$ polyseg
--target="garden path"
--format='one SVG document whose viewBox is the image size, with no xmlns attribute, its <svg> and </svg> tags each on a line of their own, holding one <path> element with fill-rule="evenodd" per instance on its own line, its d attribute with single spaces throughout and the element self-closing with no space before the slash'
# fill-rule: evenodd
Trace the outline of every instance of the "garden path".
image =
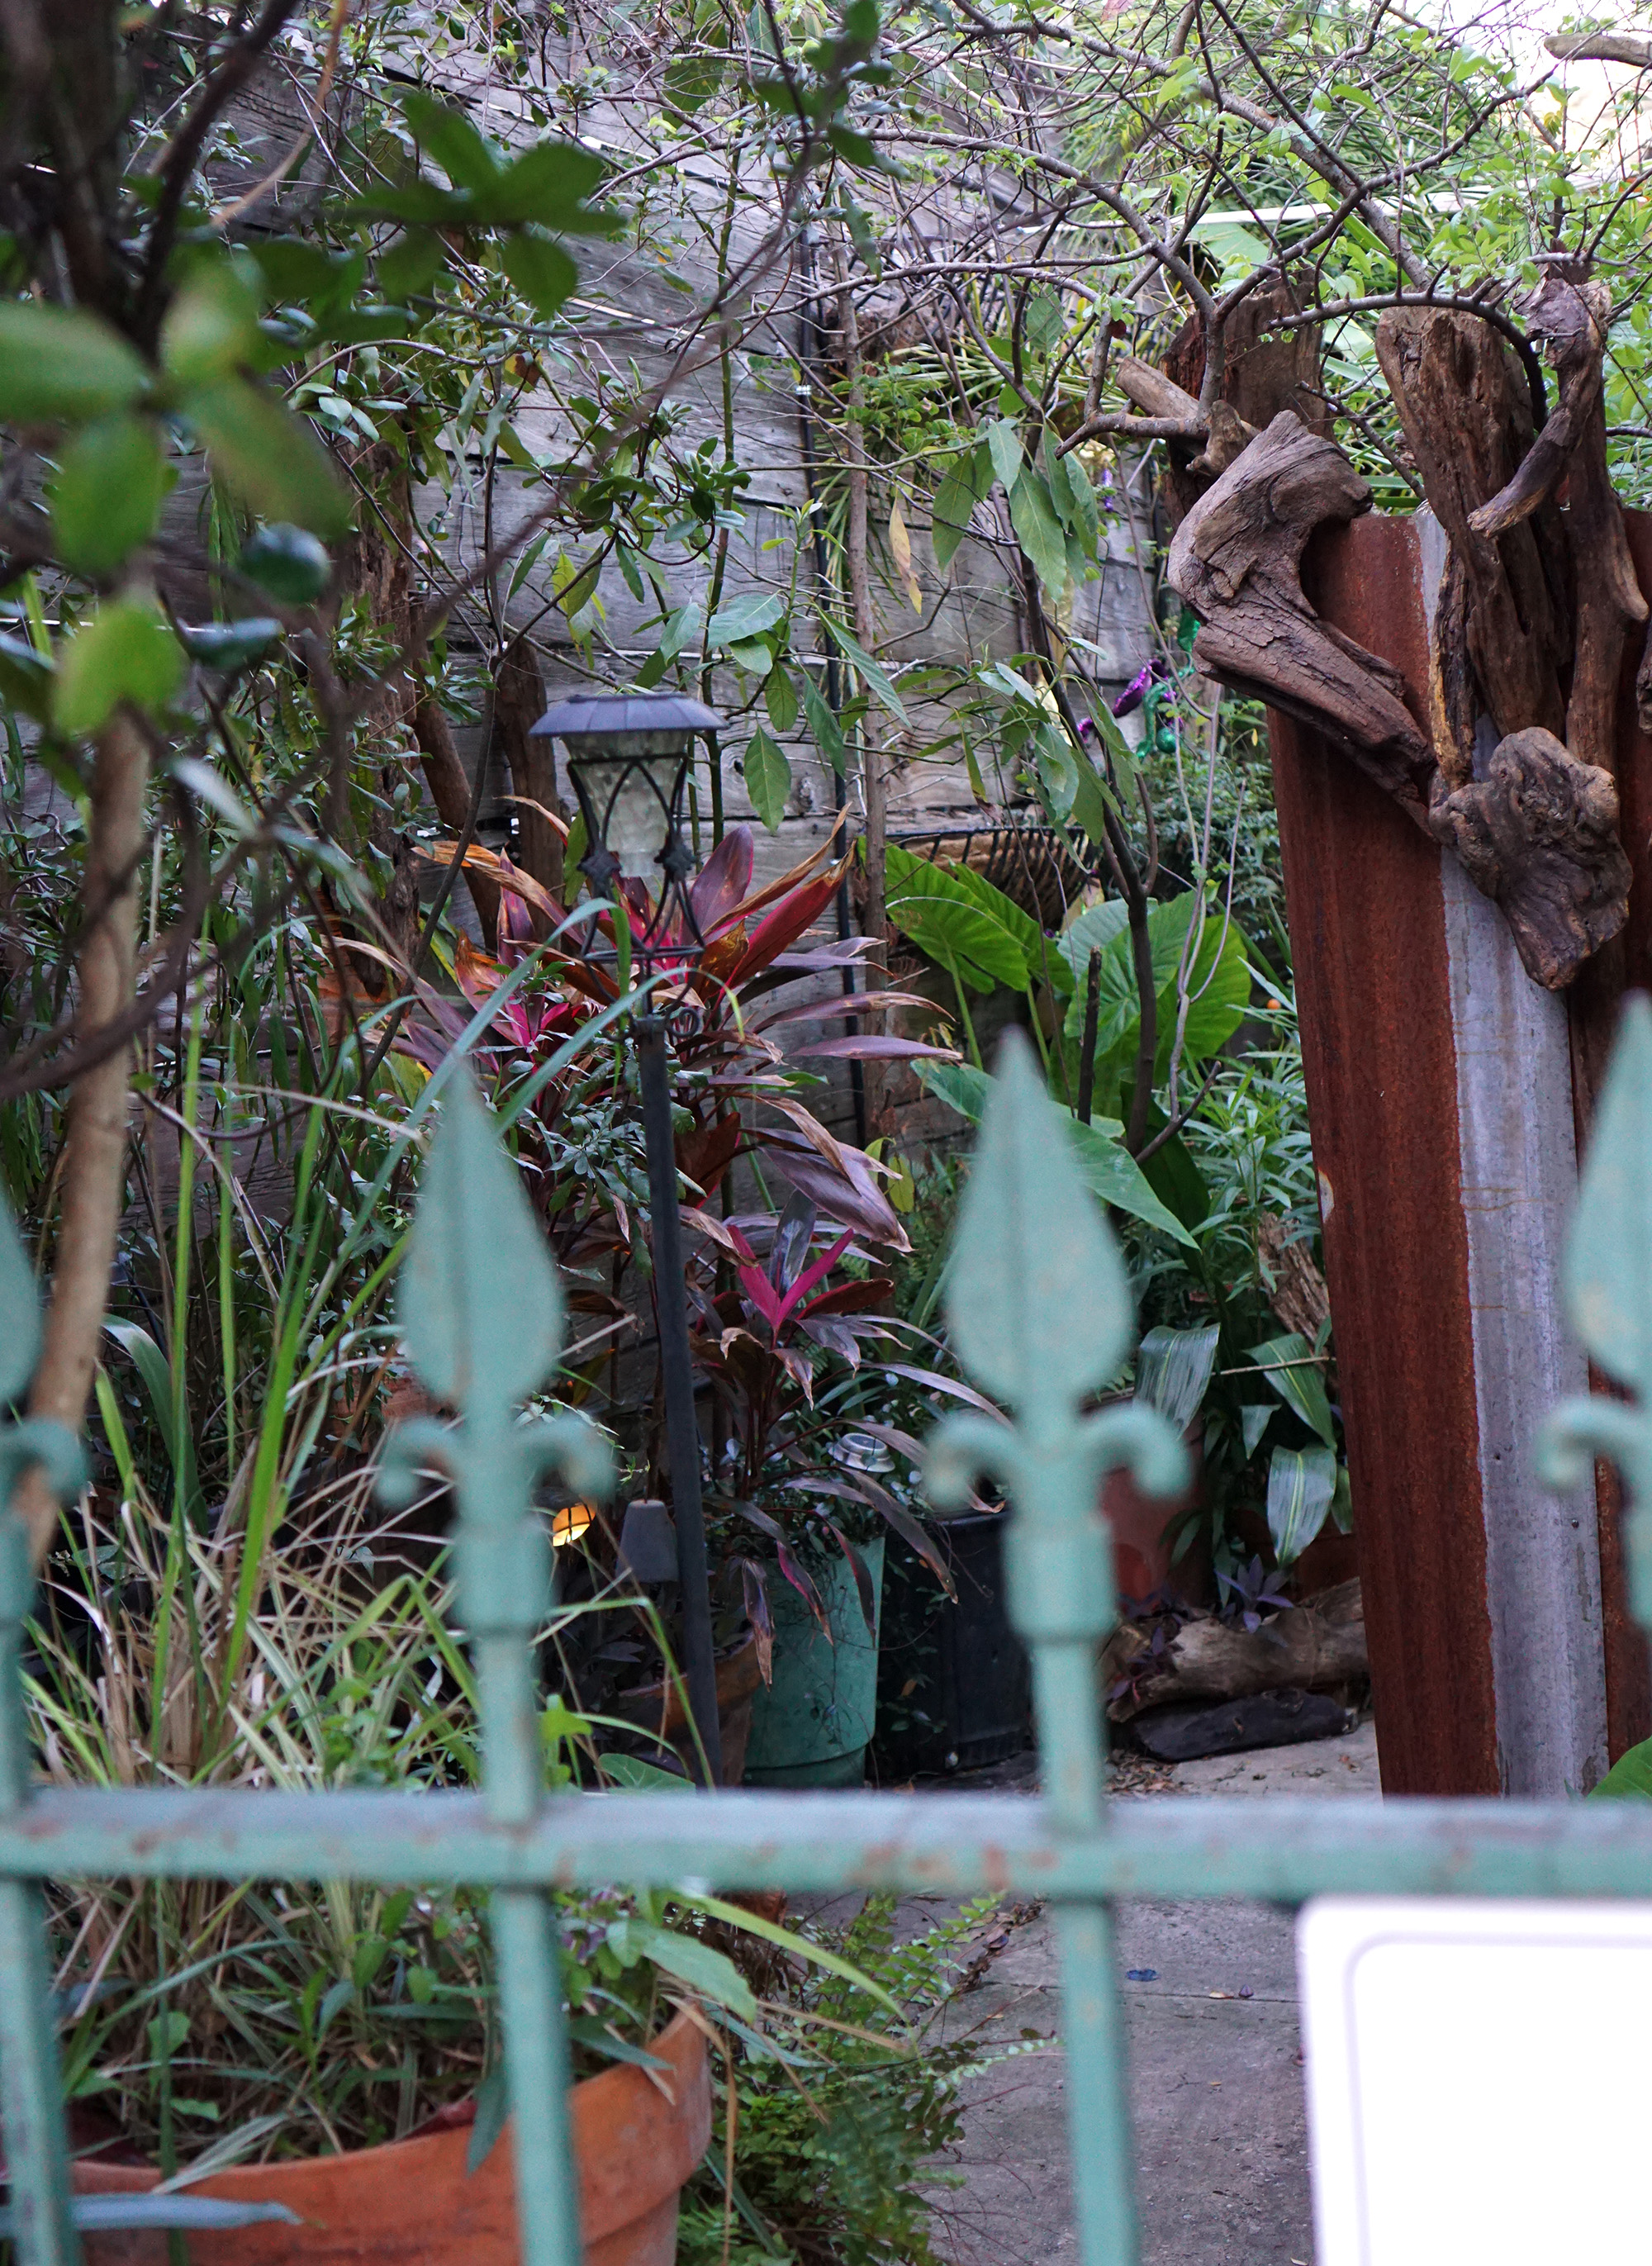
<svg viewBox="0 0 1652 2266">
<path fill-rule="evenodd" d="M 1205 1903 L 1137 1903 L 1120 1907 L 1119 1936 L 1128 2010 L 1144 2266 L 1310 2266 L 1312 2251 L 1291 1914 L 1235 1899 Z M 1064 2266 L 1078 2257 L 1067 2170 L 1064 2058 L 1056 2045 L 998 2064 L 969 2083 L 964 2136 L 953 2159 L 964 2186 L 939 2201 L 941 2251 L 961 2266 Z M 1367 1721 L 1348 1737 L 1159 1769 L 1125 1763 L 1116 1791 L 1120 1799 L 1195 1798 L 1210 1794 L 1332 1795 L 1379 1793 L 1374 1726 Z M 1024 1907 L 981 1980 L 956 2002 L 956 2015 L 987 2044 L 1056 2036 L 1060 2006 L 1054 1928 L 1049 1912 Z M 1020 1766 L 975 1776 L 1032 1792 L 1031 1756 Z M 928 1917 L 915 1901 L 911 1922 Z"/>
</svg>

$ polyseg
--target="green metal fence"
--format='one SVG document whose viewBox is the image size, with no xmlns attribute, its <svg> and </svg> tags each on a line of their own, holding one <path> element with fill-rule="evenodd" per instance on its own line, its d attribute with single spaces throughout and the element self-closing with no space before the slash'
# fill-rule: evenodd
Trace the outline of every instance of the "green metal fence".
<svg viewBox="0 0 1652 2266">
<path fill-rule="evenodd" d="M 66 2266 L 77 2255 L 40 1883 L 75 1876 L 334 1879 L 488 1886 L 503 2007 L 524 2266 L 576 2266 L 577 2189 L 564 2111 L 569 2072 L 549 1888 L 574 1884 L 1013 1893 L 1048 1899 L 1059 1922 L 1072 2159 L 1081 2253 L 1088 2266 L 1129 2266 L 1137 2255 L 1126 2067 L 1111 1905 L 1120 1897 L 1246 1897 L 1296 1904 L 1322 1891 L 1536 1896 L 1644 1896 L 1652 1885 L 1652 1804 L 1442 1802 L 1105 1803 L 1094 1650 L 1115 1616 L 1109 1540 L 1097 1506 L 1103 1473 L 1125 1464 L 1149 1493 L 1173 1492 L 1183 1476 L 1182 1444 L 1150 1410 L 1087 1411 L 1129 1350 L 1132 1319 L 1126 1274 L 1028 1059 L 1009 1054 L 984 1125 L 949 1275 L 947 1312 L 960 1358 L 1016 1422 L 956 1414 L 933 1436 L 928 1480 L 933 1501 L 956 1500 L 983 1471 L 1004 1481 L 1015 1506 L 1006 1540 L 1012 1613 L 1034 1657 L 1043 1797 L 543 1793 L 532 1639 L 550 1605 L 550 1550 L 530 1499 L 536 1475 L 554 1466 L 582 1494 L 610 1483 L 606 1449 L 578 1417 L 528 1424 L 515 1411 L 547 1378 L 562 1338 L 559 1285 L 479 1102 L 457 1086 L 429 1155 L 399 1313 L 413 1368 L 463 1424 L 410 1423 L 391 1439 L 385 1486 L 410 1491 L 421 1467 L 445 1466 L 458 1491 L 458 1612 L 478 1658 L 485 1765 L 480 1794 L 45 1789 L 31 1787 L 16 1658 L 33 1589 L 20 1525 L 8 1509 L 0 1522 L 0 2098 L 23 2266 Z M 1652 1390 L 1652 1008 L 1632 1005 L 1589 1159 L 1568 1288 L 1578 1331 L 1601 1371 L 1646 1401 Z M 1551 1432 L 1554 1480 L 1576 1478 L 1597 1451 L 1619 1461 L 1636 1503 L 1630 1542 L 1635 1612 L 1652 1623 L 1652 1429 L 1638 1407 L 1597 1400 L 1561 1412 Z M 10 1232 L 0 1244 L 0 1402 L 20 1393 L 36 1357 L 35 1294 Z M 60 1493 L 78 1483 L 77 1444 L 54 1428 L 18 1424 L 0 1436 L 0 1501 L 25 1466 L 41 1462 Z"/>
</svg>

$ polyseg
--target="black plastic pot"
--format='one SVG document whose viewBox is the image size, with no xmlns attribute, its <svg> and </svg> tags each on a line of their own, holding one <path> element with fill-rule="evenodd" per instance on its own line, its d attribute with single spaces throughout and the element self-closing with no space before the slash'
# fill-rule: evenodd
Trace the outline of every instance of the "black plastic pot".
<svg viewBox="0 0 1652 2266">
<path fill-rule="evenodd" d="M 1027 1656 L 1009 1623 L 1004 1592 L 1001 1514 L 931 1523 L 927 1529 L 948 1561 L 958 1595 L 954 1604 L 922 1560 L 891 1536 L 886 1554 L 874 1763 L 881 1781 L 979 1768 L 1019 1755 L 1030 1742 L 1030 1690 Z"/>
</svg>

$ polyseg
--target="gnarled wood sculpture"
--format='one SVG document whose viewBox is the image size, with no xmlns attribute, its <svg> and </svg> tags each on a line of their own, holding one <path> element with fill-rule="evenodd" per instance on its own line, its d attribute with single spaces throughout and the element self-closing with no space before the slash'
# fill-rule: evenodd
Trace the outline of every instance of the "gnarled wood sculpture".
<svg viewBox="0 0 1652 2266">
<path fill-rule="evenodd" d="M 1627 640 L 1648 618 L 1607 473 L 1600 369 L 1610 305 L 1602 288 L 1557 267 L 1525 308 L 1529 330 L 1549 347 L 1559 400 L 1535 438 L 1527 382 L 1495 331 L 1471 314 L 1433 309 L 1392 310 L 1378 326 L 1378 347 L 1424 487 L 1451 544 L 1433 629 L 1430 733 L 1406 709 L 1399 673 L 1319 619 L 1300 589 L 1301 552 L 1317 524 L 1343 523 L 1371 507 L 1370 491 L 1334 443 L 1283 411 L 1189 510 L 1171 545 L 1169 579 L 1202 622 L 1193 658 L 1205 673 L 1304 719 L 1345 747 L 1504 910 L 1527 972 L 1545 988 L 1561 989 L 1625 922 L 1631 869 L 1617 836 L 1618 797 L 1612 769 L 1617 694 Z M 1643 705 L 1652 709 L 1652 647 L 1636 682 Z M 1479 727 L 1485 716 L 1497 733 L 1489 749 Z"/>
</svg>

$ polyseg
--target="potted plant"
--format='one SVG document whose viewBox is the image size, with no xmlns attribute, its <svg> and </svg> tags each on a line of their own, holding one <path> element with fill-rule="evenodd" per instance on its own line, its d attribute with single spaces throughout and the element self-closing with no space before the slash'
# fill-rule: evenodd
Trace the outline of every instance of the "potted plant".
<svg viewBox="0 0 1652 2266">
<path fill-rule="evenodd" d="M 86 2248 L 92 2266 L 163 2266 L 171 2220 L 215 2204 L 230 2224 L 187 2229 L 195 2266 L 294 2266 L 311 2259 L 508 2261 L 517 2255 L 513 2178 L 484 1900 L 471 1892 L 162 1882 L 60 1889 L 54 1910 L 65 2079 L 75 2121 L 77 2191 L 105 2206 Z M 464 1783 L 474 1764 L 471 1670 L 445 1628 L 442 1569 L 395 1565 L 408 1539 L 371 1509 L 371 1471 L 301 1507 L 267 1564 L 248 1645 L 237 1659 L 235 1551 L 156 1508 L 127 1453 L 115 1402 L 105 1398 L 127 1485 L 121 1502 L 95 1494 L 49 1583 L 27 1680 L 40 1757 L 59 1780 L 294 1785 Z M 755 2021 L 756 2002 L 733 1962 L 704 1935 L 705 1907 L 727 1927 L 726 1908 L 615 1890 L 557 1897 L 575 2075 L 571 2112 L 591 2266 L 666 2266 L 673 2255 L 678 2192 L 704 2154 L 712 2117 L 705 2012 Z M 553 1698 L 543 1718 L 550 1783 L 601 1784 L 586 1721 Z"/>
</svg>

